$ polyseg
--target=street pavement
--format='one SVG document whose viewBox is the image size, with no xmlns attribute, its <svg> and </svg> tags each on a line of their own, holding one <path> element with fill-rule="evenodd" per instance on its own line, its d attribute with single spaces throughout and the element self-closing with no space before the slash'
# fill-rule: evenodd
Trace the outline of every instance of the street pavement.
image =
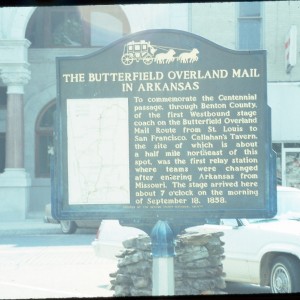
<svg viewBox="0 0 300 300">
<path fill-rule="evenodd" d="M 82 297 L 113 297 L 113 291 L 109 290 L 109 273 L 116 271 L 117 260 L 114 256 L 119 248 L 121 240 L 124 236 L 124 231 L 120 230 L 120 225 L 109 222 L 104 222 L 101 245 L 101 252 L 96 255 L 91 244 L 94 239 L 93 233 L 85 234 L 85 230 L 81 229 L 74 235 L 66 235 L 62 233 L 59 224 L 45 223 L 41 217 L 17 222 L 9 221 L 0 223 L 0 266 L 2 270 L 0 277 L 0 299 L 18 299 L 41 298 L 53 298 Z M 269 289 L 247 285 L 234 284 L 228 286 L 226 292 L 230 294 L 259 294 L 269 293 Z M 30 246 L 26 245 L 28 239 L 38 238 L 46 240 Z M 9 239 L 18 239 L 18 247 L 13 246 Z M 50 274 L 51 280 L 49 284 L 44 281 Z M 76 246 L 72 244 L 77 239 L 82 242 Z M 127 229 L 127 234 L 131 235 L 133 231 Z M 76 274 L 82 274 L 80 280 Z M 74 290 L 74 282 L 76 282 L 76 287 Z M 89 278 L 88 282 L 84 279 Z M 71 277 L 66 280 L 67 276 Z"/>
<path fill-rule="evenodd" d="M 40 219 L 28 219 L 21 222 L 0 222 L 0 299 L 31 299 L 54 298 L 113 297 L 113 292 L 110 288 L 110 279 L 109 274 L 116 270 L 117 260 L 97 257 L 92 248 L 91 243 L 95 237 L 94 230 L 79 229 L 77 233 L 73 235 L 67 235 L 62 233 L 59 224 L 44 223 L 42 218 Z"/>
<path fill-rule="evenodd" d="M 41 219 L 37 219 L 33 218 L 34 219 L 28 219 L 21 221 L 11 221 L 1 222 L 0 220 L 0 236 L 11 235 L 17 235 L 24 234 L 28 235 L 35 234 L 57 234 L 61 233 L 60 225 L 58 224 L 46 223 L 45 224 L 42 218 Z"/>
</svg>

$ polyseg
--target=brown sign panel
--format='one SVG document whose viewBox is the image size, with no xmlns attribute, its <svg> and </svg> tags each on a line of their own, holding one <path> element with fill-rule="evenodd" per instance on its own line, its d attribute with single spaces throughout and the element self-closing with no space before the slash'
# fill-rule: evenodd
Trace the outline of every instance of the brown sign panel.
<svg viewBox="0 0 300 300">
<path fill-rule="evenodd" d="M 269 217 L 276 213 L 276 199 L 274 163 L 274 155 L 271 149 L 271 130 L 270 109 L 267 105 L 266 51 L 235 51 L 224 48 L 198 36 L 186 32 L 170 30 L 150 30 L 128 36 L 90 55 L 79 57 L 58 58 L 57 63 L 58 95 L 57 108 L 57 138 L 53 181 L 54 187 L 53 200 L 57 218 L 83 218 L 154 219 L 158 218 L 171 219 L 217 217 Z"/>
</svg>

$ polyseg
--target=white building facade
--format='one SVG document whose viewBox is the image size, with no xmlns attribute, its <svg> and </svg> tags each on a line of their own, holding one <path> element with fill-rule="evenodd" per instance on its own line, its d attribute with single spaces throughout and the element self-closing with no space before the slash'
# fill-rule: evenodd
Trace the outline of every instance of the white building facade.
<svg viewBox="0 0 300 300">
<path fill-rule="evenodd" d="M 298 1 L 270 1 L 272 2 L 228 3 L 202 3 L 122 5 L 50 7 L 0 7 L 0 189 L 0 220 L 17 220 L 43 214 L 45 205 L 51 201 L 49 151 L 52 147 L 53 115 L 55 110 L 56 88 L 56 57 L 61 56 L 83 55 L 97 50 L 115 40 L 131 33 L 149 29 L 177 29 L 192 32 L 225 47 L 236 50 L 267 49 L 268 87 L 268 102 L 272 109 L 272 137 L 274 148 L 278 155 L 278 179 L 281 184 L 300 187 L 300 169 L 297 165 L 297 160 L 300 155 L 300 123 L 298 126 L 298 114 L 300 110 L 300 69 L 297 61 L 299 54 L 297 38 L 300 25 L 300 5 Z"/>
</svg>

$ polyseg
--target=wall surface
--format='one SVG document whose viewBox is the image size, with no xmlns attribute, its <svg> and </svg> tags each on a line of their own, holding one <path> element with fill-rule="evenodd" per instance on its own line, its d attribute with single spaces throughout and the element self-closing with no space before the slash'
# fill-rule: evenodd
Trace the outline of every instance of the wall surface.
<svg viewBox="0 0 300 300">
<path fill-rule="evenodd" d="M 299 120 L 300 106 L 300 83 L 284 83 L 280 84 L 276 83 L 268 83 L 268 103 L 272 110 L 272 142 L 291 141 L 300 140 Z"/>
<path fill-rule="evenodd" d="M 268 102 L 272 110 L 272 138 L 273 142 L 286 141 L 296 142 L 300 140 L 299 120 L 300 102 L 300 53 L 299 49 L 300 33 L 300 1 L 264 1 L 262 15 L 263 29 L 263 48 L 267 50 L 268 98 Z M 191 32 L 229 49 L 236 49 L 237 43 L 238 9 L 238 3 L 228 2 L 209 3 L 151 4 L 122 5 L 121 7 L 128 19 L 132 33 L 149 29 L 177 29 Z M 35 202 L 40 209 L 50 199 L 50 180 L 46 178 L 35 178 L 35 128 L 37 117 L 45 106 L 56 97 L 56 72 L 55 57 L 87 54 L 96 50 L 96 48 L 88 49 L 37 49 L 29 48 L 28 55 L 29 68 L 31 73 L 31 79 L 25 87 L 24 101 L 25 125 L 25 170 L 29 173 L 32 180 L 29 208 L 34 207 Z M 0 15 L 0 63 L 17 60 L 22 63 L 27 53 L 19 52 L 17 56 L 14 51 L 8 51 L 4 46 L 11 41 L 23 43 L 27 24 L 35 9 L 34 7 L 1 7 Z M 285 55 L 284 42 L 291 25 L 296 25 L 298 30 L 297 64 L 288 75 L 285 70 Z M 5 132 L 6 124 L 6 110 L 0 110 L 0 133 Z"/>
<path fill-rule="evenodd" d="M 264 26 L 265 24 L 264 33 L 264 49 L 267 49 L 268 57 L 268 81 L 300 81 L 300 65 L 299 67 L 300 59 L 299 49 L 300 31 L 300 1 L 271 1 L 269 2 L 264 2 Z M 284 44 L 291 25 L 296 25 L 298 31 L 297 35 L 298 45 L 297 56 L 298 64 L 289 75 L 285 71 L 285 51 Z"/>
<path fill-rule="evenodd" d="M 235 49 L 236 31 L 236 3 L 220 2 L 218 3 L 197 3 L 192 5 L 192 13 L 191 18 L 192 28 L 192 32 L 205 38 L 224 47 L 231 49 Z"/>
</svg>

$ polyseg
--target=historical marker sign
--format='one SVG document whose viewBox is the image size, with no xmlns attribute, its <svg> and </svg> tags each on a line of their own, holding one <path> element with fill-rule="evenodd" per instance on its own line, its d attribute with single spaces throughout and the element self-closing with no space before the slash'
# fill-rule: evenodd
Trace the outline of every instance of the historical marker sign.
<svg viewBox="0 0 300 300">
<path fill-rule="evenodd" d="M 150 220 L 159 218 L 170 219 L 217 217 L 268 217 L 276 213 L 275 156 L 271 149 L 271 130 L 270 109 L 267 105 L 266 51 L 235 51 L 224 48 L 200 37 L 186 32 L 170 30 L 150 30 L 131 35 L 87 56 L 61 58 L 57 60 L 58 89 L 54 199 L 55 215 L 61 218 L 133 218 Z"/>
</svg>

